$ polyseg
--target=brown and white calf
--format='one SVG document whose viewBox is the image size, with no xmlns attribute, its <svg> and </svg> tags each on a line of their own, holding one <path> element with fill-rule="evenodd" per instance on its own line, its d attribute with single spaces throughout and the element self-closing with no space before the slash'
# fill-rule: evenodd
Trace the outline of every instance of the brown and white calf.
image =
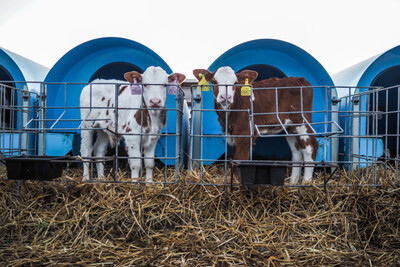
<svg viewBox="0 0 400 267">
<path fill-rule="evenodd" d="M 304 119 L 311 123 L 312 119 L 313 90 L 310 86 L 310 83 L 303 78 L 290 77 L 281 79 L 277 78 L 272 78 L 265 80 L 255 81 L 258 75 L 256 71 L 245 70 L 236 74 L 230 67 L 222 67 L 212 73 L 204 69 L 197 69 L 192 72 L 197 79 L 201 80 L 200 73 L 205 75 L 205 79 L 213 84 L 214 100 L 214 106 L 218 115 L 218 119 L 224 133 L 226 122 L 226 111 L 228 120 L 227 129 L 228 135 L 250 135 L 249 109 L 251 111 L 251 100 L 253 104 L 253 123 L 254 131 L 253 144 L 250 144 L 250 138 L 240 137 L 228 138 L 228 142 L 233 148 L 233 160 L 248 160 L 250 156 L 250 149 L 258 136 L 254 125 L 267 125 L 271 126 L 259 129 L 261 134 L 277 134 L 283 131 L 280 121 L 285 125 L 286 131 L 290 134 L 300 134 L 296 136 L 286 136 L 292 155 L 292 162 L 309 162 L 304 169 L 304 180 L 308 182 L 312 178 L 314 169 L 313 164 L 316 158 L 318 143 L 314 135 L 306 135 L 314 132 Z M 252 96 L 242 96 L 240 87 L 234 84 L 245 84 L 246 78 L 253 88 L 266 88 L 289 87 L 284 89 L 272 90 L 268 89 L 262 90 L 253 90 Z M 291 174 L 291 183 L 297 183 L 301 174 L 301 167 L 295 164 Z M 274 113 L 278 110 L 278 114 L 259 114 L 262 113 Z M 228 111 L 230 110 L 244 110 L 242 111 Z"/>
<path fill-rule="evenodd" d="M 141 146 L 142 148 L 146 170 L 146 182 L 151 182 L 154 164 L 154 152 L 161 131 L 166 123 L 166 116 L 165 103 L 167 96 L 167 88 L 168 84 L 175 87 L 185 79 L 184 74 L 176 73 L 169 75 L 160 67 L 149 67 L 142 75 L 135 71 L 125 73 L 124 77 L 132 85 L 120 85 L 118 93 L 118 123 L 116 127 L 115 100 L 115 93 L 116 84 L 126 83 L 126 81 L 114 80 L 96 80 L 82 89 L 80 100 L 82 125 L 81 123 L 81 154 L 83 158 L 92 156 L 93 151 L 95 157 L 104 157 L 109 144 L 113 147 L 123 136 L 128 151 L 130 168 L 133 181 L 137 180 L 141 166 Z M 104 179 L 104 164 L 99 162 L 96 165 L 99 179 Z M 88 164 L 84 163 L 83 181 L 89 180 L 89 171 Z M 93 146 L 93 135 L 97 131 L 97 139 Z M 140 110 L 142 104 L 144 109 Z"/>
</svg>

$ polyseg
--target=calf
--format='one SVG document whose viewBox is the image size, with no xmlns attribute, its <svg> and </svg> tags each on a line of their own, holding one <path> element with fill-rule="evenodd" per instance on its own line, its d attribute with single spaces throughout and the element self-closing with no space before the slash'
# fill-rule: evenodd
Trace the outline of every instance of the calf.
<svg viewBox="0 0 400 267">
<path fill-rule="evenodd" d="M 83 158 L 91 156 L 93 151 L 95 157 L 104 157 L 109 143 L 112 147 L 123 137 L 125 141 L 129 157 L 129 163 L 131 171 L 131 177 L 134 182 L 138 179 L 141 166 L 141 146 L 143 151 L 146 170 L 146 182 L 151 182 L 154 164 L 154 152 L 160 133 L 166 122 L 166 116 L 165 103 L 167 95 L 167 85 L 176 86 L 182 82 L 185 78 L 184 74 L 176 73 L 169 75 L 160 67 L 149 67 L 142 75 L 135 71 L 125 73 L 124 77 L 131 85 L 121 85 L 118 89 L 118 120 L 116 125 L 115 103 L 116 85 L 127 82 L 116 80 L 96 80 L 91 84 L 84 87 L 81 93 L 80 100 L 82 125 L 81 138 L 81 154 Z M 99 179 L 104 179 L 104 164 L 99 162 L 96 164 Z M 89 171 L 88 164 L 84 163 L 83 181 L 89 180 Z M 93 134 L 97 130 L 97 139 L 93 146 Z"/>
<path fill-rule="evenodd" d="M 228 142 L 233 148 L 233 160 L 248 160 L 250 156 L 250 149 L 258 136 L 254 125 L 267 125 L 271 126 L 260 129 L 261 134 L 277 134 L 283 131 L 280 121 L 285 125 L 286 131 L 290 134 L 305 134 L 301 136 L 286 136 L 292 155 L 292 161 L 296 162 L 301 161 L 310 162 L 304 169 L 304 180 L 308 181 L 312 178 L 314 169 L 313 164 L 316 158 L 318 143 L 314 135 L 306 135 L 314 132 L 304 119 L 311 123 L 312 117 L 313 90 L 305 79 L 292 77 L 280 79 L 274 78 L 259 81 L 255 81 L 258 75 L 256 71 L 245 70 L 237 74 L 229 67 L 222 67 L 213 73 L 203 69 L 197 69 L 192 72 L 199 81 L 204 76 L 207 81 L 213 83 L 214 106 L 218 115 L 218 119 L 224 132 L 234 136 L 250 135 L 249 109 L 251 111 L 251 100 L 253 104 L 253 124 L 254 130 L 253 144 L 249 144 L 251 138 L 239 137 L 228 138 Z M 290 89 L 272 90 L 254 90 L 251 96 L 242 96 L 240 87 L 234 84 L 245 84 L 246 78 L 253 88 L 263 88 L 290 87 Z M 293 166 L 291 177 L 291 183 L 297 183 L 301 173 L 301 167 Z M 259 114 L 262 113 L 274 113 L 278 110 L 279 114 Z M 227 125 L 228 129 L 224 129 L 228 118 Z M 244 110 L 242 111 L 229 111 L 231 110 Z"/>
</svg>

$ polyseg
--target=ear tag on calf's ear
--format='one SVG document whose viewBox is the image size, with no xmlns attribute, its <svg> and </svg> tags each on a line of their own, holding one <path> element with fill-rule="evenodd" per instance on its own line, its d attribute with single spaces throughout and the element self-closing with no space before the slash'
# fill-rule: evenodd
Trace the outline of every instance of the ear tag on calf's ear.
<svg viewBox="0 0 400 267">
<path fill-rule="evenodd" d="M 178 82 L 176 78 L 173 82 L 170 83 L 175 85 L 169 85 L 168 94 L 175 95 L 177 95 L 178 87 L 177 88 Z"/>
<path fill-rule="evenodd" d="M 142 91 L 142 89 L 141 85 L 138 85 L 137 82 L 136 78 L 134 78 L 134 85 L 133 83 L 130 87 L 131 93 L 133 95 L 141 95 Z"/>
<path fill-rule="evenodd" d="M 241 87 L 241 96 L 251 96 L 251 88 L 248 82 L 248 80 L 246 77 L 245 81 L 245 85 Z"/>
<path fill-rule="evenodd" d="M 201 79 L 198 83 L 198 85 L 200 88 L 200 90 L 205 91 L 209 91 L 209 84 L 205 79 L 205 75 L 201 73 L 200 72 L 199 77 L 201 77 Z"/>
</svg>

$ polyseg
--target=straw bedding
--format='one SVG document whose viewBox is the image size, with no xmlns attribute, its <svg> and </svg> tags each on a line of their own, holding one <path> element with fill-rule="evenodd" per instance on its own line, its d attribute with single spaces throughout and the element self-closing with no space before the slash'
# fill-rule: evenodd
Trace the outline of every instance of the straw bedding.
<svg viewBox="0 0 400 267">
<path fill-rule="evenodd" d="M 216 186 L 195 186 L 186 181 L 196 175 L 182 172 L 178 183 L 165 187 L 160 184 L 143 186 L 128 184 L 80 184 L 79 172 L 75 175 L 70 175 L 57 181 L 44 183 L 33 181 L 22 183 L 19 192 L 17 181 L 0 181 L 0 260 L 3 265 L 15 266 L 28 265 L 69 265 L 116 266 L 139 265 L 176 266 L 223 266 L 227 265 L 266 266 L 352 266 L 400 266 L 400 189 L 394 185 L 393 177 L 382 182 L 381 187 L 343 187 L 332 185 L 327 191 L 313 186 L 302 189 L 300 195 L 298 188 L 282 187 L 258 187 L 251 191 L 242 187 L 235 187 L 232 191 Z M 213 169 L 204 174 L 212 176 Z M 216 175 L 220 175 L 220 170 L 215 170 Z"/>
</svg>

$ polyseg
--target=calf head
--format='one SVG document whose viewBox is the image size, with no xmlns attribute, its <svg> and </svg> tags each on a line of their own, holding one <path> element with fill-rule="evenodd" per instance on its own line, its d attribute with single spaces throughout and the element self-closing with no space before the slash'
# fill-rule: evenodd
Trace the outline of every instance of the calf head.
<svg viewBox="0 0 400 267">
<path fill-rule="evenodd" d="M 226 66 L 219 68 L 213 73 L 205 69 L 195 69 L 193 72 L 194 76 L 200 81 L 204 75 L 204 78 L 213 85 L 213 91 L 216 102 L 221 105 L 222 109 L 228 109 L 234 102 L 235 95 L 235 91 L 238 86 L 233 86 L 236 84 L 245 84 L 246 77 L 250 85 L 257 77 L 259 73 L 249 70 L 244 70 L 239 73 L 235 73 L 231 67 Z"/>
<path fill-rule="evenodd" d="M 125 79 L 132 84 L 131 91 L 132 94 L 136 94 L 143 89 L 143 98 L 145 103 L 147 107 L 154 108 L 161 108 L 165 107 L 165 103 L 167 94 L 167 90 L 166 89 L 168 85 L 173 86 L 177 86 L 182 83 L 186 79 L 185 75 L 178 73 L 174 73 L 169 75 L 160 67 L 149 66 L 143 74 L 141 74 L 135 71 L 129 72 L 124 74 Z"/>
</svg>

